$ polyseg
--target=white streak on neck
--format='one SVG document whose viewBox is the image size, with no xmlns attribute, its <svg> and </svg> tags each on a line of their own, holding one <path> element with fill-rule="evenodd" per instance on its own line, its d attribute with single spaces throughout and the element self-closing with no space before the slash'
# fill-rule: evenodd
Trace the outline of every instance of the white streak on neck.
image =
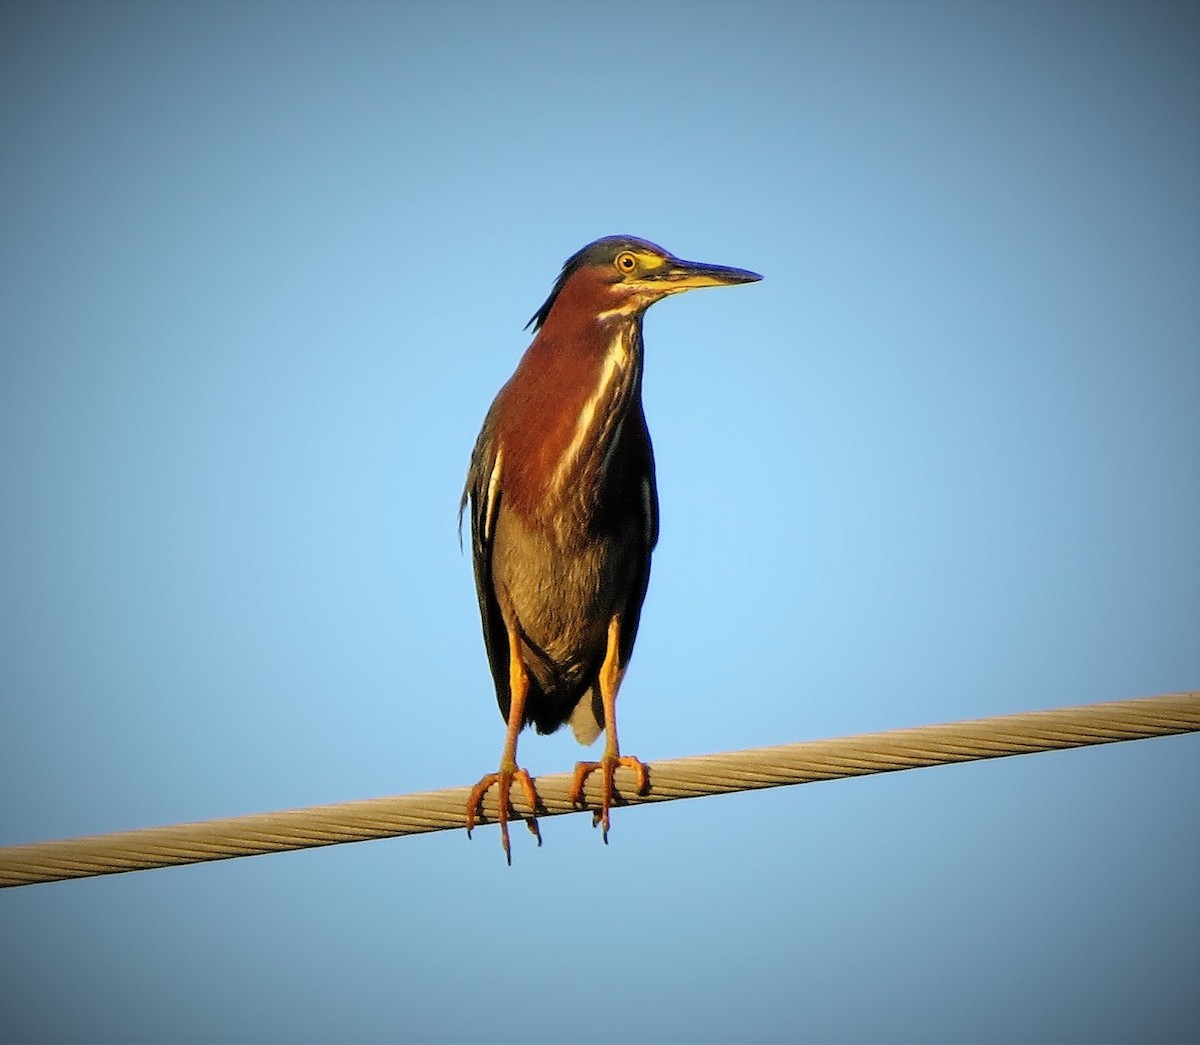
<svg viewBox="0 0 1200 1045">
<path fill-rule="evenodd" d="M 487 488 L 483 517 L 484 518 L 483 535 L 485 540 L 491 540 L 497 506 L 497 493 L 499 485 L 503 455 L 503 449 L 499 448 L 496 454 Z"/>
<path fill-rule="evenodd" d="M 627 331 L 621 330 L 611 343 L 606 354 L 598 385 L 584 405 L 577 420 L 572 439 L 555 472 L 553 483 L 554 491 L 559 491 L 574 469 L 586 438 L 592 430 L 597 408 L 603 403 L 615 378 L 630 365 L 631 354 Z"/>
</svg>

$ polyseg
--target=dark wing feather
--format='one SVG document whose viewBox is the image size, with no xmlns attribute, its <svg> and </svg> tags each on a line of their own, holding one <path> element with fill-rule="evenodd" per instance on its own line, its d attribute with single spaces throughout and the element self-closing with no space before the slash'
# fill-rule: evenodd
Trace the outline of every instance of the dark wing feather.
<svg viewBox="0 0 1200 1045">
<path fill-rule="evenodd" d="M 459 525 L 461 542 L 462 517 L 469 501 L 473 565 L 486 651 L 502 716 L 507 719 L 510 701 L 509 684 L 509 650 L 508 637 L 492 580 L 492 561 L 495 523 L 502 495 L 499 481 L 493 484 L 493 476 L 500 462 L 490 412 L 474 446 L 459 509 Z"/>
<path fill-rule="evenodd" d="M 637 461 L 637 480 L 642 504 L 641 523 L 642 536 L 645 542 L 645 554 L 639 560 L 643 565 L 631 583 L 629 595 L 623 614 L 619 660 L 622 668 L 628 663 L 638 630 L 642 608 L 648 587 L 651 564 L 651 554 L 657 542 L 659 530 L 659 510 L 653 449 L 640 398 L 636 404 L 636 423 L 631 426 L 634 439 L 640 444 L 631 458 Z"/>
</svg>

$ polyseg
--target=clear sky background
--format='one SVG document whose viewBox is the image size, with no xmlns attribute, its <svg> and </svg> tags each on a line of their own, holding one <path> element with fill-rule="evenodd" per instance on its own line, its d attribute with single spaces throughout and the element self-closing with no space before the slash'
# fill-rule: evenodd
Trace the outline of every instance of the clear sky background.
<svg viewBox="0 0 1200 1045">
<path fill-rule="evenodd" d="M 755 269 L 762 283 L 674 298 L 648 313 L 645 404 L 658 455 L 663 529 L 638 645 L 620 702 L 624 746 L 647 760 L 1200 687 L 1200 14 L 1194 3 L 996 3 L 524 4 L 35 2 L 0 6 L 0 843 L 14 843 L 463 785 L 495 767 L 503 738 L 454 517 L 469 452 L 486 408 L 529 340 L 522 330 L 569 254 L 598 235 L 645 236 L 683 257 Z M 1200 1033 L 1200 737 L 1189 736 L 619 811 L 607 849 L 585 815 L 545 821 L 542 850 L 519 828 L 506 868 L 495 828 L 25 888 L 0 894 L 0 1023 L 5 1041 L 322 1042 L 1183 1041 Z M 565 735 L 522 737 L 521 758 L 535 774 L 566 771 L 583 752 Z"/>
</svg>

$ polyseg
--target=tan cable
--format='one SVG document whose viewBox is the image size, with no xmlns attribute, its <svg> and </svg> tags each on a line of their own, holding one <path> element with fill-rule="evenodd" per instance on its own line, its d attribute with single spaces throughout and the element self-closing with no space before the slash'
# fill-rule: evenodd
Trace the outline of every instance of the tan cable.
<svg viewBox="0 0 1200 1045">
<path fill-rule="evenodd" d="M 642 796 L 631 794 L 632 772 L 622 769 L 617 776 L 622 805 L 677 799 L 1189 732 L 1200 730 L 1200 690 L 1132 700 L 1018 714 L 650 763 L 650 791 Z M 0 886 L 12 886 L 464 827 L 468 787 L 170 826 L 0 848 Z M 571 773 L 537 777 L 541 818 L 580 811 L 568 803 Z M 494 788 L 485 801 L 483 822 L 495 821 Z M 594 774 L 586 789 L 589 803 L 596 802 L 599 783 Z M 514 788 L 513 800 L 518 812 L 529 812 L 524 800 Z"/>
</svg>

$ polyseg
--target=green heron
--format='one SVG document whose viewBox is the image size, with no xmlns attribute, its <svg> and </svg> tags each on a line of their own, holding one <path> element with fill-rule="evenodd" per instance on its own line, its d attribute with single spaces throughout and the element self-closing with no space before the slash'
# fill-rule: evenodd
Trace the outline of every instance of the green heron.
<svg viewBox="0 0 1200 1045">
<path fill-rule="evenodd" d="M 643 356 L 642 321 L 646 309 L 661 298 L 690 289 L 757 281 L 761 276 L 742 269 L 682 261 L 652 243 L 625 235 L 595 240 L 567 260 L 546 302 L 529 321 L 536 334 L 514 373 L 495 398 L 474 446 L 460 507 L 460 520 L 469 500 L 474 570 L 486 650 L 507 732 L 498 772 L 483 776 L 468 801 L 468 835 L 488 789 L 497 786 L 502 846 L 511 863 L 508 827 L 511 787 L 516 780 L 530 804 L 529 829 L 541 840 L 534 815 L 539 802 L 532 778 L 516 761 L 518 733 L 529 723 L 546 735 L 568 722 L 577 740 L 586 746 L 606 732 L 603 758 L 576 764 L 571 800 L 582 806 L 585 779 L 595 769 L 602 772 L 601 808 L 595 816 L 606 842 L 617 767 L 634 769 L 640 793 L 648 788 L 648 768 L 635 757 L 620 754 L 614 702 L 635 641 L 658 531 L 658 510 L 653 453 L 641 399 Z"/>
</svg>

